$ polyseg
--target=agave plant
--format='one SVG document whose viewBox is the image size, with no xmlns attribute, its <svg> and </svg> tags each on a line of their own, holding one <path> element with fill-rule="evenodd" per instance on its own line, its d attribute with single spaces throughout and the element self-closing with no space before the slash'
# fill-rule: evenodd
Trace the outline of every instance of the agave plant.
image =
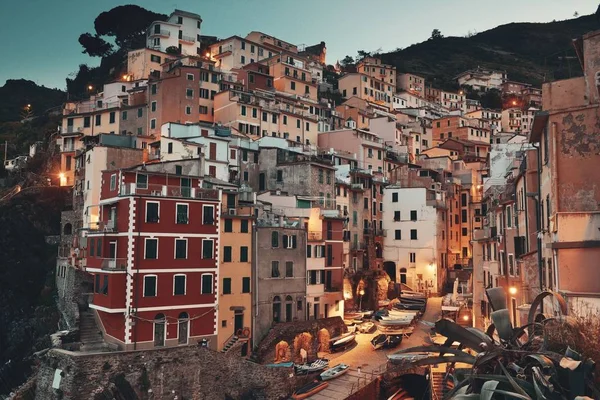
<svg viewBox="0 0 600 400">
<path fill-rule="evenodd" d="M 569 348 L 563 355 L 548 350 L 547 331 L 555 318 L 547 318 L 537 310 L 545 297 L 554 296 L 564 317 L 567 313 L 567 306 L 561 294 L 546 291 L 538 295 L 531 306 L 528 315 L 528 322 L 525 326 L 513 327 L 507 307 L 506 295 L 503 288 L 492 288 L 485 291 L 493 311 L 491 315 L 492 323 L 485 333 L 477 328 L 463 327 L 447 319 L 441 319 L 435 323 L 436 332 L 448 338 L 443 345 L 420 346 L 402 350 L 388 357 L 391 363 L 421 366 L 448 363 L 447 376 L 454 381 L 454 388 L 446 394 L 445 399 L 482 399 L 486 400 L 507 398 L 546 400 L 558 400 L 594 398 L 600 400 L 600 393 L 594 385 L 594 373 L 595 363 Z M 463 363 L 473 366 L 461 381 L 455 373 L 455 363 Z M 450 348 L 455 341 L 459 343 L 458 348 Z"/>
</svg>

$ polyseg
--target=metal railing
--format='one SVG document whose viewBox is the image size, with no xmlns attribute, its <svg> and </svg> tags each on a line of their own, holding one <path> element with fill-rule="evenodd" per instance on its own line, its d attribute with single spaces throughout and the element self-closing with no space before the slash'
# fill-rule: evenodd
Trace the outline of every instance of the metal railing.
<svg viewBox="0 0 600 400">
<path fill-rule="evenodd" d="M 170 37 L 170 31 L 161 29 L 158 32 L 154 30 L 152 30 L 149 32 L 149 36 L 161 36 Z"/>
<path fill-rule="evenodd" d="M 184 35 L 180 35 L 182 36 L 178 39 L 185 42 L 189 42 L 194 43 L 196 40 L 196 38 Z"/>
<path fill-rule="evenodd" d="M 136 183 L 122 184 L 119 195 L 122 196 L 136 195 L 162 197 L 175 197 L 199 199 L 214 200 L 219 200 L 219 191 L 212 189 L 206 189 L 190 187 L 185 187 L 169 185 L 160 185 L 152 184 L 141 186 L 136 185 Z"/>
<path fill-rule="evenodd" d="M 351 243 L 351 250 L 355 251 L 360 250 L 364 250 L 366 247 L 364 243 L 360 243 L 354 242 L 355 243 Z"/>
<path fill-rule="evenodd" d="M 88 225 L 88 230 L 94 232 L 117 232 L 117 228 L 116 221 L 114 220 L 108 220 L 110 221 L 106 221 L 90 222 Z"/>
<path fill-rule="evenodd" d="M 103 258 L 101 264 L 101 268 L 107 270 L 125 270 L 127 267 L 127 259 L 123 258 Z"/>
</svg>

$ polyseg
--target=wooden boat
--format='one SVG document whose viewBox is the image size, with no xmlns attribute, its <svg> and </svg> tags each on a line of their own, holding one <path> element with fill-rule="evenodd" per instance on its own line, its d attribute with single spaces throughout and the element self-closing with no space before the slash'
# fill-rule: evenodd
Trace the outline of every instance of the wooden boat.
<svg viewBox="0 0 600 400">
<path fill-rule="evenodd" d="M 330 351 L 334 352 L 342 350 L 350 346 L 355 343 L 356 333 L 347 333 L 343 335 L 330 339 Z"/>
<path fill-rule="evenodd" d="M 326 359 L 318 359 L 313 362 L 309 364 L 295 365 L 295 371 L 297 375 L 307 374 L 320 371 L 328 367 L 329 361 Z"/>
<path fill-rule="evenodd" d="M 273 368 L 291 367 L 295 366 L 293 362 L 284 362 L 282 363 L 278 363 L 266 364 L 265 366 Z"/>
<path fill-rule="evenodd" d="M 297 400 L 305 399 L 315 394 L 324 389 L 328 386 L 328 382 L 319 381 L 315 380 L 315 381 L 303 386 L 295 391 L 292 395 L 292 399 Z"/>
<path fill-rule="evenodd" d="M 395 327 L 391 327 L 379 326 L 378 329 L 379 332 L 389 335 L 409 335 L 413 333 L 414 329 L 414 327 L 412 326 L 400 328 Z"/>
<path fill-rule="evenodd" d="M 388 399 L 389 400 L 408 400 L 410 397 L 409 393 L 404 389 L 403 388 L 399 388 L 398 390 L 391 395 Z"/>
<path fill-rule="evenodd" d="M 372 347 L 376 350 L 384 348 L 393 348 L 400 344 L 402 340 L 402 335 L 395 335 L 381 334 L 374 337 L 371 341 Z"/>
<path fill-rule="evenodd" d="M 331 380 L 336 378 L 344 374 L 349 371 L 349 366 L 345 364 L 341 363 L 321 373 L 320 376 L 321 380 L 324 381 Z"/>
<path fill-rule="evenodd" d="M 412 320 L 398 319 L 382 319 L 378 321 L 378 324 L 384 326 L 409 326 L 412 322 Z"/>
<path fill-rule="evenodd" d="M 427 358 L 438 353 L 419 352 L 421 353 L 409 353 L 393 354 L 387 355 L 388 360 L 394 364 L 401 364 L 413 362 L 423 359 Z"/>
<path fill-rule="evenodd" d="M 362 333 L 368 333 L 372 332 L 375 328 L 375 324 L 374 323 L 370 321 L 366 321 L 359 325 L 358 324 L 357 330 Z"/>
</svg>

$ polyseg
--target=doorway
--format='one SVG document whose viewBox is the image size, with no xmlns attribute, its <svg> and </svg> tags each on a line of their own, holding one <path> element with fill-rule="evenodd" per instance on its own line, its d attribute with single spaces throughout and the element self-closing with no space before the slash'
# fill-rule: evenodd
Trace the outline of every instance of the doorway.
<svg viewBox="0 0 600 400">
<path fill-rule="evenodd" d="M 314 319 L 318 319 L 319 318 L 320 310 L 320 304 L 316 303 L 314 305 Z"/>
<path fill-rule="evenodd" d="M 154 321 L 154 347 L 161 347 L 165 345 L 166 329 L 166 325 L 165 321 L 166 321 L 165 315 L 161 313 L 156 315 Z"/>
<path fill-rule="evenodd" d="M 325 304 L 324 307 L 324 317 L 327 318 L 329 317 L 329 304 Z"/>
<path fill-rule="evenodd" d="M 392 282 L 397 282 L 396 279 L 396 266 L 395 262 L 389 261 L 383 262 L 383 266 L 384 270 L 390 278 Z"/>
<path fill-rule="evenodd" d="M 185 312 L 179 314 L 178 321 L 178 344 L 183 345 L 188 344 L 189 334 L 189 315 Z"/>
<path fill-rule="evenodd" d="M 244 317 L 243 312 L 239 311 L 235 311 L 234 320 L 234 331 L 237 335 L 237 332 L 242 331 L 243 331 L 244 325 Z"/>
</svg>

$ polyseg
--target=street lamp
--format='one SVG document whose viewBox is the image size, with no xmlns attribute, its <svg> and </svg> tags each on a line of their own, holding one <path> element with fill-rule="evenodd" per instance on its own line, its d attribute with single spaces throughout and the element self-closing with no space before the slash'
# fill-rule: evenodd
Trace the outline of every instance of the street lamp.
<svg viewBox="0 0 600 400">
<path fill-rule="evenodd" d="M 359 311 L 362 310 L 362 299 L 365 293 L 364 289 L 360 289 L 359 293 L 360 297 L 359 302 Z"/>
<path fill-rule="evenodd" d="M 512 295 L 515 295 L 517 292 L 517 288 L 513 286 L 514 287 L 510 287 L 509 289 L 509 293 Z"/>
</svg>

